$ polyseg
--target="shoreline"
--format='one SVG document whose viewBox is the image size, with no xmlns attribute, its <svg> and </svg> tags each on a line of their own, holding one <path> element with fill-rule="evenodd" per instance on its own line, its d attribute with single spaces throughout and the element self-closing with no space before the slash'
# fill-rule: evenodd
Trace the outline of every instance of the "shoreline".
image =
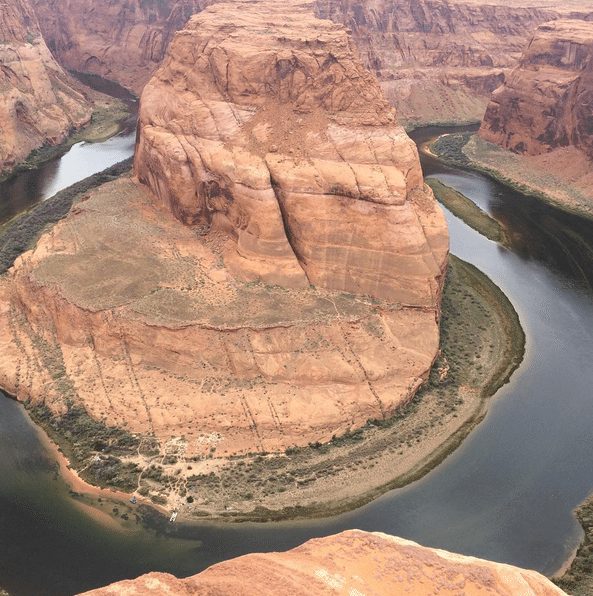
<svg viewBox="0 0 593 596">
<path fill-rule="evenodd" d="M 464 151 L 468 144 L 478 136 L 475 132 L 462 132 L 458 133 L 446 133 L 437 136 L 422 144 L 420 149 L 426 154 L 447 164 L 464 170 L 477 172 L 485 175 L 494 181 L 525 195 L 539 200 L 566 213 L 593 221 L 593 200 L 590 208 L 586 208 L 577 204 L 570 204 L 559 198 L 545 192 L 541 189 L 519 181 L 501 170 L 496 169 L 490 164 L 481 163 Z M 443 144 L 443 139 L 454 136 L 466 138 L 463 142 L 456 141 L 455 146 L 449 147 L 446 154 L 439 151 L 438 143 Z"/>
<path fill-rule="evenodd" d="M 464 195 L 451 187 L 444 184 L 436 178 L 428 178 L 426 182 L 434 192 L 435 198 L 457 217 L 461 219 L 464 223 L 488 239 L 503 246 L 508 246 L 509 240 L 503 225 L 497 220 L 484 211 Z"/>
<path fill-rule="evenodd" d="M 126 100 L 107 95 L 81 82 L 79 83 L 85 87 L 85 93 L 91 97 L 94 105 L 88 122 L 79 128 L 68 131 L 63 141 L 55 145 L 45 145 L 35 149 L 14 167 L 0 172 L 0 183 L 6 182 L 25 172 L 37 169 L 47 163 L 62 157 L 75 145 L 82 142 L 91 143 L 100 143 L 118 135 L 128 127 L 135 116 L 132 106 L 132 99 Z"/>
<path fill-rule="evenodd" d="M 452 388 L 446 409 L 432 414 L 433 422 L 427 425 L 427 412 L 443 399 L 441 394 L 446 390 L 438 386 L 422 391 L 390 421 L 381 427 L 370 423 L 353 437 L 338 437 L 333 444 L 304 448 L 288 457 L 276 454 L 271 456 L 239 459 L 225 462 L 217 480 L 225 484 L 230 478 L 241 486 L 243 470 L 250 466 L 260 476 L 285 476 L 292 463 L 300 472 L 300 476 L 313 474 L 316 478 L 295 491 L 288 486 L 278 495 L 247 498 L 240 504 L 229 499 L 231 506 L 223 505 L 226 500 L 224 494 L 209 504 L 200 501 L 199 495 L 204 495 L 204 478 L 199 478 L 197 494 L 187 487 L 195 506 L 186 503 L 167 508 L 146 499 L 142 502 L 153 510 L 146 515 L 147 526 L 162 525 L 172 509 L 180 511 L 179 521 L 183 524 L 229 522 L 258 522 L 326 518 L 358 508 L 391 489 L 404 486 L 422 477 L 440 463 L 457 448 L 487 413 L 489 399 L 510 377 L 523 358 L 524 338 L 516 313 L 502 292 L 484 275 L 472 266 L 452 257 L 455 267 L 474 279 L 475 293 L 490 294 L 491 305 L 498 301 L 498 320 L 493 321 L 493 328 L 505 327 L 504 317 L 514 318 L 503 333 L 506 349 L 482 384 L 482 391 L 469 391 L 460 400 L 457 386 Z M 96 496 L 101 495 L 120 498 L 125 503 L 132 493 L 99 488 L 83 480 L 76 472 L 53 436 L 48 438 L 68 480 L 78 491 Z M 399 438 L 399 453 L 390 448 Z M 336 473 L 326 475 L 319 471 L 334 468 Z M 390 477 L 387 482 L 376 482 L 377 478 Z M 358 475 L 349 468 L 353 465 L 359 470 Z M 244 486 L 256 492 L 248 481 Z"/>
<path fill-rule="evenodd" d="M 137 512 L 137 506 L 147 506 L 168 518 L 169 511 L 134 492 L 129 493 L 112 487 L 101 487 L 90 483 L 82 478 L 62 449 L 58 442 L 54 440 L 43 426 L 35 421 L 26 406 L 3 388 L 0 389 L 5 398 L 16 402 L 23 410 L 42 446 L 50 458 L 56 465 L 56 471 L 69 490 L 71 498 L 77 507 L 96 521 L 117 531 L 127 531 L 124 525 L 118 522 L 118 518 L 101 509 L 101 500 L 125 506 L 131 512 Z M 134 494 L 137 499 L 136 508 L 132 508 L 129 500 Z M 83 500 L 79 497 L 84 497 L 89 500 Z"/>
<path fill-rule="evenodd" d="M 461 132 L 443 134 L 424 142 L 420 148 L 422 152 L 445 163 L 464 170 L 475 171 L 484 174 L 497 182 L 517 191 L 540 200 L 549 205 L 571 215 L 588 219 L 593 219 L 593 214 L 565 204 L 551 196 L 538 190 L 530 188 L 506 176 L 501 172 L 483 166 L 470 159 L 463 150 L 469 140 L 477 133 Z M 580 544 L 576 546 L 563 563 L 550 577 L 561 588 L 567 590 L 572 594 L 585 596 L 593 592 L 593 577 L 590 572 L 583 575 L 583 567 L 590 569 L 593 564 L 593 501 L 593 495 L 592 494 L 573 510 L 573 515 L 583 530 L 584 536 Z M 461 137 L 466 136 L 468 141 L 453 148 L 453 157 L 446 157 L 436 151 L 435 146 L 438 141 L 444 137 L 455 135 Z"/>
<path fill-rule="evenodd" d="M 574 509 L 573 513 L 583 530 L 584 534 L 582 541 L 576 548 L 568 559 L 552 577 L 554 583 L 574 596 L 586 596 L 591 594 L 593 590 L 593 574 L 591 574 L 591 568 L 593 564 L 593 495 L 589 495 L 579 506 Z"/>
</svg>

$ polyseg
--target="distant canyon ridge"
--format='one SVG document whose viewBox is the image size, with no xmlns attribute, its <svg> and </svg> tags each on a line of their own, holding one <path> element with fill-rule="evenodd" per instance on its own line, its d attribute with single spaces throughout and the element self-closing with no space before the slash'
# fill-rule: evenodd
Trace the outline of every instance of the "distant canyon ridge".
<svg viewBox="0 0 593 596">
<path fill-rule="evenodd" d="M 217 0 L 136 0 L 99 3 L 89 0 L 20 0 L 5 4 L 0 39 L 0 60 L 4 90 L 1 108 L 6 112 L 0 132 L 0 171 L 13 168 L 38 146 L 58 144 L 70 133 L 88 122 L 92 107 L 80 89 L 62 69 L 96 74 L 119 83 L 138 95 L 163 59 L 174 34 L 186 24 L 191 15 L 199 12 Z M 441 0 L 394 0 L 363 2 L 348 0 L 317 0 L 310 5 L 316 15 L 347 26 L 364 65 L 375 72 L 389 101 L 397 108 L 400 121 L 409 125 L 477 121 L 481 120 L 493 92 L 517 64 L 538 25 L 561 18 L 585 20 L 593 18 L 593 11 L 578 0 L 557 6 L 551 1 L 480 2 L 475 0 L 445 2 Z"/>
<path fill-rule="evenodd" d="M 593 12 L 586 2 L 539 2 L 519 0 L 484 2 L 476 1 L 404 0 L 317 0 L 311 4 L 316 15 L 344 25 L 349 29 L 364 64 L 376 73 L 388 98 L 398 110 L 400 119 L 411 123 L 473 121 L 481 120 L 491 93 L 503 82 L 505 73 L 515 66 L 533 33 L 540 24 L 563 17 L 593 19 Z M 184 26 L 190 16 L 217 0 L 138 0 L 97 3 L 90 0 L 32 0 L 47 44 L 62 65 L 69 69 L 95 73 L 118 82 L 139 94 L 162 59 L 175 32 Z"/>
</svg>

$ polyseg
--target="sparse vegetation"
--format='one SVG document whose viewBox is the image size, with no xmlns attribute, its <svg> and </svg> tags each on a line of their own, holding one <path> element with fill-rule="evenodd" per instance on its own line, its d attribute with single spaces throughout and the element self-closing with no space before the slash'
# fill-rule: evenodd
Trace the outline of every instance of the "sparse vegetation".
<svg viewBox="0 0 593 596">
<path fill-rule="evenodd" d="M 461 219 L 468 225 L 490 240 L 504 244 L 507 243 L 507 236 L 501 224 L 481 209 L 472 201 L 459 192 L 435 179 L 427 179 L 427 183 L 435 193 L 435 197 L 455 215 Z"/>
<path fill-rule="evenodd" d="M 460 133 L 446 134 L 437 138 L 430 146 L 430 150 L 446 163 L 462 167 L 466 167 L 470 165 L 470 160 L 463 152 L 463 148 L 474 133 L 470 132 L 464 132 Z"/>
<path fill-rule="evenodd" d="M 574 560 L 570 568 L 561 578 L 555 579 L 555 583 L 566 592 L 575 596 L 588 596 L 593 594 L 593 499 L 592 497 L 577 510 L 577 516 L 583 528 L 585 535 L 583 540 L 577 552 Z"/>
<path fill-rule="evenodd" d="M 447 164 L 484 173 L 490 178 L 522 193 L 536 198 L 568 212 L 592 219 L 591 201 L 586 189 L 533 166 L 524 161 L 524 157 L 485 141 L 472 132 L 465 132 L 442 135 L 430 144 L 429 150 Z"/>
</svg>

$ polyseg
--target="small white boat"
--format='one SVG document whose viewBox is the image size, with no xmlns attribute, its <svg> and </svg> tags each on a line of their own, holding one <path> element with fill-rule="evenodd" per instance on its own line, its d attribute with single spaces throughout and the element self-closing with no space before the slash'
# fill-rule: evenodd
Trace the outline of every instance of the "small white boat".
<svg viewBox="0 0 593 596">
<path fill-rule="evenodd" d="M 169 521 L 170 523 L 174 523 L 176 521 L 178 514 L 178 512 L 176 511 L 174 511 L 171 516 Z"/>
</svg>

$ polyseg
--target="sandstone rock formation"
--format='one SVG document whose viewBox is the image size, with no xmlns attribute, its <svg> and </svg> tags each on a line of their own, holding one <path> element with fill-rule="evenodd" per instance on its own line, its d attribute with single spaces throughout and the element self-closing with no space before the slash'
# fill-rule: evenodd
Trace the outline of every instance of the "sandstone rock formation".
<svg viewBox="0 0 593 596">
<path fill-rule="evenodd" d="M 190 16 L 208 4 L 210 0 L 143 0 L 100 2 L 93 0 L 32 0 L 40 21 L 43 34 L 51 50 L 61 63 L 69 69 L 98 75 L 114 81 L 139 94 L 153 71 L 162 60 L 173 34 L 184 26 Z"/>
<path fill-rule="evenodd" d="M 438 316 L 449 242 L 444 217 L 423 180 L 415 147 L 395 121 L 395 115 L 382 96 L 377 82 L 358 62 L 343 27 L 314 18 L 309 2 L 237 1 L 214 5 L 197 16 L 174 39 L 168 57 L 142 96 L 136 170 L 149 189 L 125 178 L 99 188 L 40 240 L 34 250 L 23 255 L 0 284 L 0 385 L 22 400 L 45 403 L 56 415 L 81 404 L 94 419 L 181 446 L 188 457 L 270 451 L 330 439 L 373 418 L 387 417 L 412 396 L 427 375 L 438 350 Z"/>
<path fill-rule="evenodd" d="M 473 139 L 464 150 L 470 159 L 480 166 L 488 168 L 545 196 L 558 205 L 591 217 L 593 213 L 593 127 L 591 115 L 593 111 L 593 23 L 579 20 L 557 20 L 541 26 L 517 66 L 508 77 L 506 83 L 493 94 L 477 138 Z"/>
<path fill-rule="evenodd" d="M 389 594 L 440 595 L 495 595 L 550 596 L 565 594 L 539 573 L 510 566 L 423 547 L 413 542 L 380 533 L 370 533 L 354 530 L 329 537 L 311 540 L 296 548 L 284 553 L 251 554 L 215 565 L 197 575 L 184 579 L 161 573 L 151 573 L 134 580 L 123 581 L 107 587 L 87 592 L 87 596 L 107 596 L 116 595 L 143 596 L 149 594 L 196 595 L 233 594 L 238 596 L 288 594 L 295 596 L 341 594 L 375 596 L 385 596 Z"/>
<path fill-rule="evenodd" d="M 37 19 L 27 0 L 0 0 L 0 173 L 13 167 L 33 150 L 45 144 L 54 145 L 62 142 L 69 132 L 90 120 L 90 106 L 73 82 L 54 60 L 40 34 Z"/>
<path fill-rule="evenodd" d="M 548 152 L 555 148 L 572 146 L 581 149 L 593 160 L 593 123 L 591 115 L 593 111 L 593 22 L 574 20 L 561 20 L 541 25 L 517 66 L 509 76 L 505 84 L 493 94 L 479 135 L 486 140 L 500 145 L 517 153 L 536 155 Z"/>
<path fill-rule="evenodd" d="M 424 185 L 415 146 L 396 121 L 376 81 L 355 58 L 344 28 L 314 17 L 307 2 L 275 7 L 271 2 L 218 3 L 192 19 L 184 31 L 175 37 L 169 56 L 143 92 L 135 165 L 138 176 L 181 221 L 207 229 L 230 231 L 236 242 L 224 259 L 238 276 L 293 287 L 317 286 L 373 296 L 411 306 L 435 308 L 439 301 L 442 265 L 447 242 L 442 219 Z"/>
</svg>

